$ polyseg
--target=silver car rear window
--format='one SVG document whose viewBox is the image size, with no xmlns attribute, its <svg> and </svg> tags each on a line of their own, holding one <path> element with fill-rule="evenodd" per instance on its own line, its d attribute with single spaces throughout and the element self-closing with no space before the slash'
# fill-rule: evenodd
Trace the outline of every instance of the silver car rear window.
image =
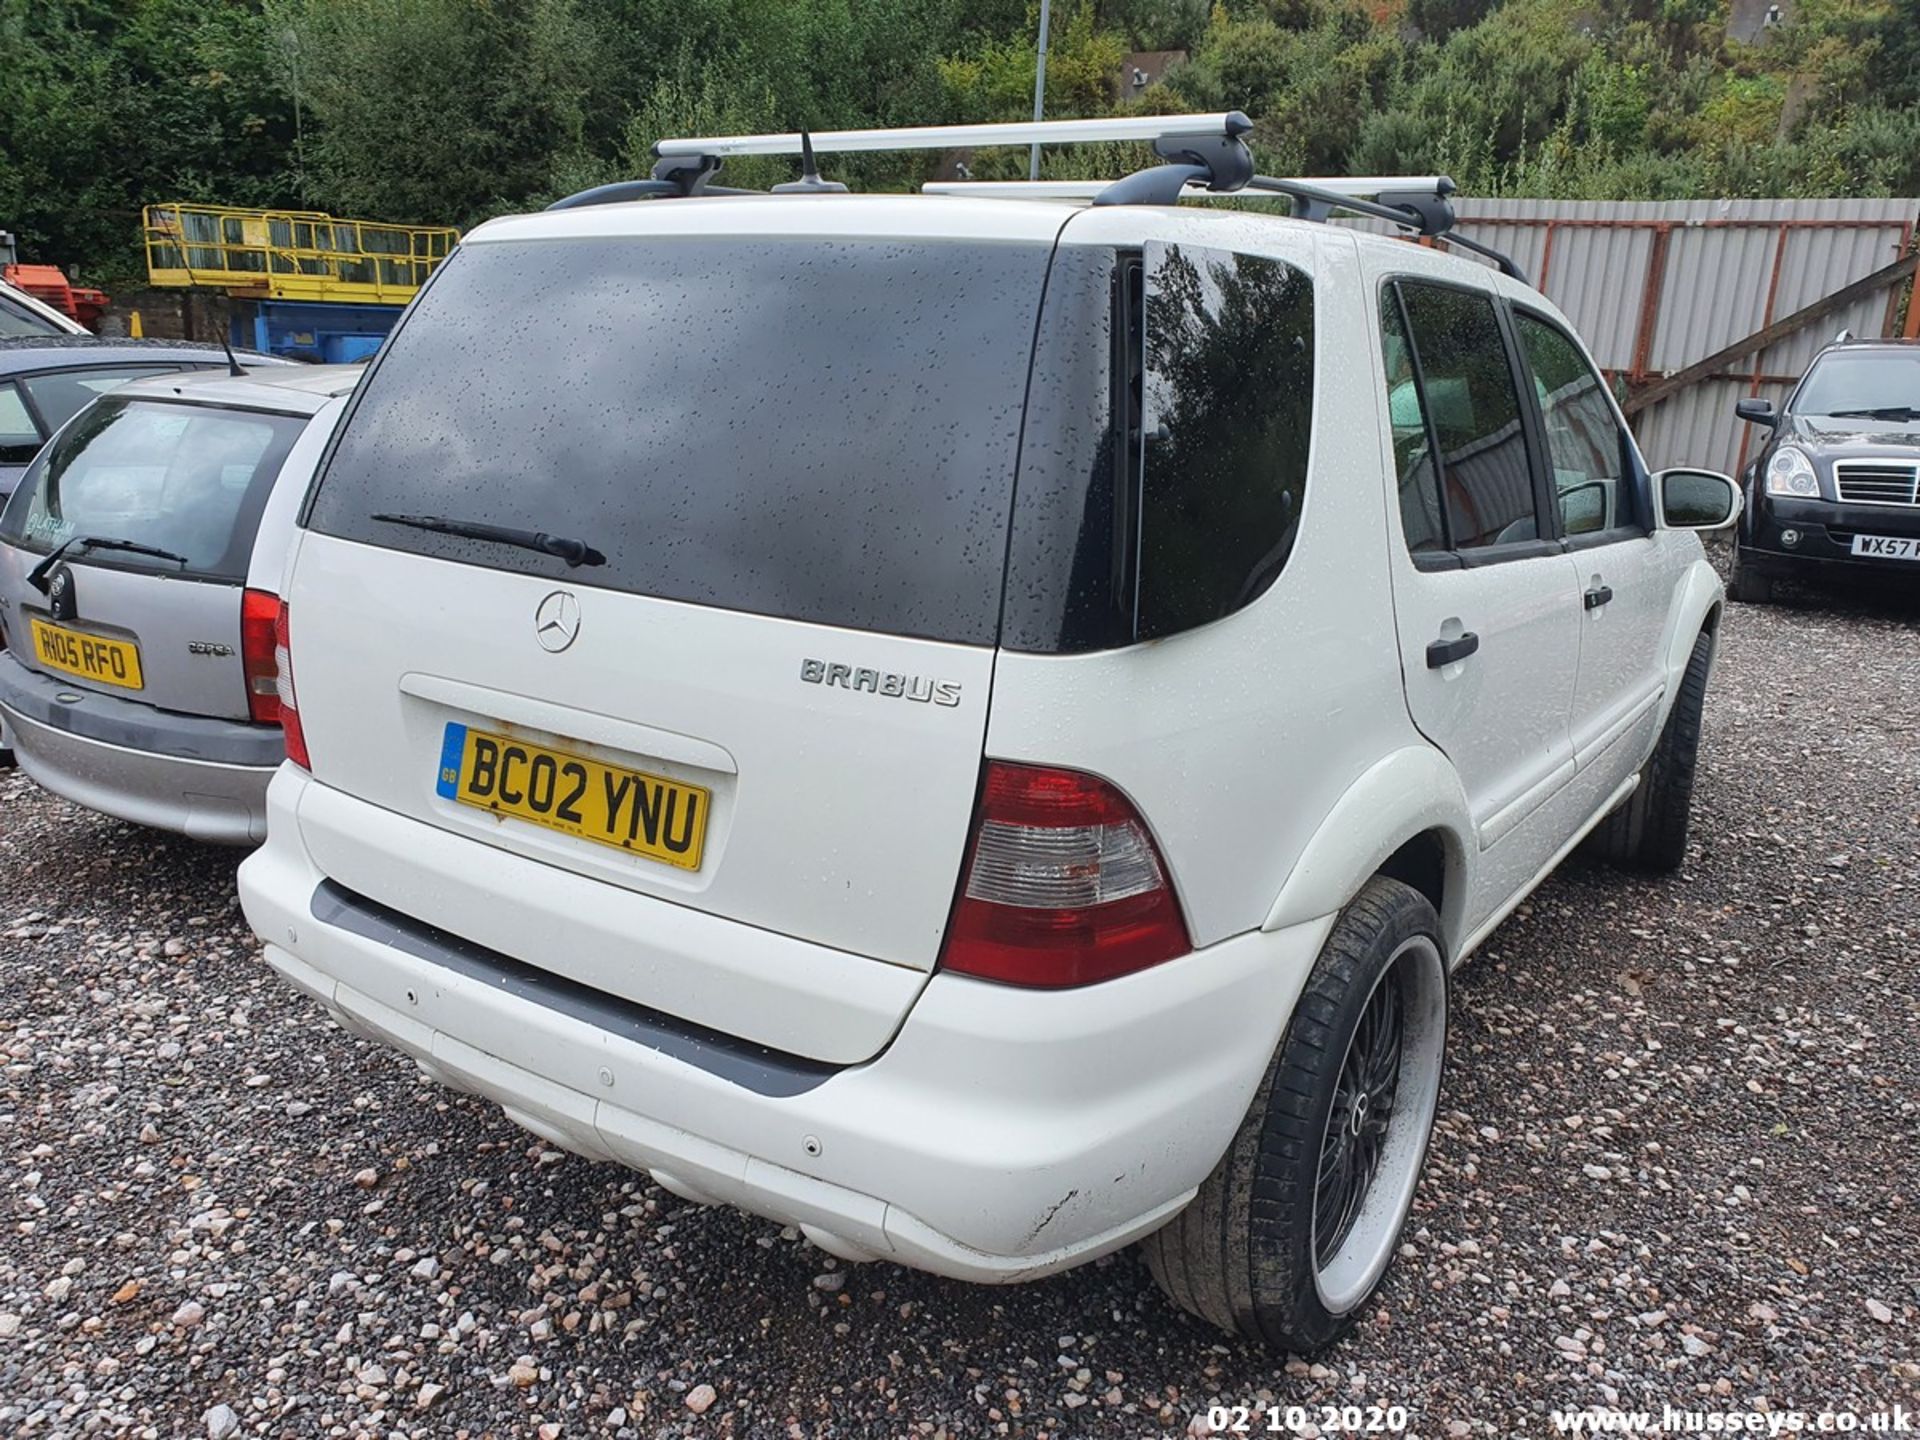
<svg viewBox="0 0 1920 1440">
<path fill-rule="evenodd" d="M 159 569 L 205 579 L 244 581 L 260 514 L 285 456 L 306 422 L 304 417 L 182 403 L 101 398 L 49 444 L 21 482 L 0 521 L 0 538 L 30 552 L 43 553 L 79 535 L 133 541 L 184 556 L 185 564 L 145 555 L 100 551 L 90 553 L 87 563 L 133 569 Z"/>
</svg>

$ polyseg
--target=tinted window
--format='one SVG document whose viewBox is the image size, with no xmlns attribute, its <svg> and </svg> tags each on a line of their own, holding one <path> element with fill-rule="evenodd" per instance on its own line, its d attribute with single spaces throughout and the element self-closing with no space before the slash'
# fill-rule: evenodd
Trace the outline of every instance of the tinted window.
<svg viewBox="0 0 1920 1440">
<path fill-rule="evenodd" d="M 1920 353 L 1909 351 L 1844 351 L 1821 356 L 1808 372 L 1791 406 L 1796 413 L 1827 416 L 1850 410 L 1905 409 L 1920 411 Z"/>
<path fill-rule="evenodd" d="M 1140 257 L 1090 247 L 1061 247 L 1050 268 L 1041 323 L 1037 329 L 1009 549 L 1001 644 L 1016 650 L 1056 653 L 1108 648 L 1132 642 L 1135 566 L 1133 503 L 1137 486 Z"/>
<path fill-rule="evenodd" d="M 132 380 L 146 376 L 170 373 L 182 368 L 174 365 L 128 366 L 82 370 L 65 370 L 21 377 L 21 382 L 51 433 L 69 420 L 94 399 Z"/>
<path fill-rule="evenodd" d="M 16 386 L 0 382 L 0 463 L 20 465 L 30 462 L 43 440 L 39 433 Z"/>
<path fill-rule="evenodd" d="M 1530 467 L 1509 356 L 1492 300 L 1485 293 L 1403 281 L 1398 286 L 1409 323 L 1424 412 L 1437 444 L 1443 493 L 1453 548 L 1459 550 L 1535 538 L 1539 535 Z"/>
<path fill-rule="evenodd" d="M 1278 575 L 1292 547 L 1304 497 L 1311 431 L 1314 367 L 1313 292 L 1306 275 L 1279 261 L 1201 248 L 1149 246 L 1143 399 L 1145 441 L 1140 516 L 1139 637 L 1172 634 L 1229 614 L 1262 593 Z"/>
<path fill-rule="evenodd" d="M 169 403 L 109 399 L 100 403 L 57 438 L 22 481 L 0 522 L 0 536 L 31 551 L 44 552 L 77 535 L 131 540 L 175 552 L 188 560 L 185 568 L 153 557 L 99 552 L 96 562 L 132 568 L 156 568 L 232 580 L 244 579 L 259 516 L 284 457 L 305 422 L 301 418 Z"/>
<path fill-rule="evenodd" d="M 1448 548 L 1432 443 L 1397 294 L 1390 286 L 1382 297 L 1382 335 L 1391 427 L 1404 538 L 1410 552 L 1440 552 Z"/>
<path fill-rule="evenodd" d="M 1626 439 L 1601 381 L 1572 340 L 1556 327 L 1535 316 L 1516 311 L 1515 326 L 1542 413 L 1552 485 L 1566 535 L 1577 535 L 1637 524 Z"/>
<path fill-rule="evenodd" d="M 444 263 L 364 384 L 313 501 L 308 523 L 327 534 L 453 560 L 795 619 L 982 644 L 997 636 L 1009 512 L 1030 348 L 1049 255 L 1046 245 L 820 240 L 646 239 L 470 244 Z M 428 514 L 587 539 L 607 556 L 605 567 L 572 572 L 550 555 L 375 522 L 377 513 Z"/>
</svg>

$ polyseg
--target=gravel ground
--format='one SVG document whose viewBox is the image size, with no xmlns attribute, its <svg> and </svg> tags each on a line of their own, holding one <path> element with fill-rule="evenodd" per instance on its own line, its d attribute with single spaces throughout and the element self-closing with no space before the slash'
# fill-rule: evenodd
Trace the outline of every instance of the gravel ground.
<svg viewBox="0 0 1920 1440">
<path fill-rule="evenodd" d="M 1823 596 L 1731 612 L 1712 696 L 1692 863 L 1681 879 L 1648 883 L 1577 865 L 1546 885 L 1461 974 L 1443 1119 L 1400 1263 L 1359 1332 L 1316 1363 L 1256 1353 L 1172 1312 L 1130 1253 L 1021 1289 L 979 1290 L 880 1265 L 846 1269 L 769 1222 L 688 1205 L 625 1171 L 550 1152 L 488 1107 L 426 1085 L 406 1061 L 339 1031 L 260 964 L 232 893 L 235 856 L 100 819 L 0 775 L 0 1207 L 0 1432 L 9 1435 L 1186 1435 L 1210 1404 L 1404 1404 L 1417 1435 L 1550 1433 L 1549 1407 L 1920 1408 L 1920 1071 L 1915 943 L 1920 939 L 1920 608 L 1882 599 Z"/>
</svg>

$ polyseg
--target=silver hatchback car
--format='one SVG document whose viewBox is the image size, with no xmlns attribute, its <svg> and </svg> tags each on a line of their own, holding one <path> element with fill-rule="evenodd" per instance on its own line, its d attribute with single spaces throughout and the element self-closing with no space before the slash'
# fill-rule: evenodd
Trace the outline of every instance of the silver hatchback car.
<svg viewBox="0 0 1920 1440">
<path fill-rule="evenodd" d="M 266 785 L 282 757 L 275 630 L 281 565 L 301 494 L 276 484 L 281 474 L 307 475 L 363 366 L 273 367 L 246 374 L 176 374 L 130 383 L 95 401 L 59 431 L 35 459 L 0 516 L 0 712 L 22 768 L 43 787 L 102 813 L 210 841 L 244 844 L 264 839 Z"/>
</svg>

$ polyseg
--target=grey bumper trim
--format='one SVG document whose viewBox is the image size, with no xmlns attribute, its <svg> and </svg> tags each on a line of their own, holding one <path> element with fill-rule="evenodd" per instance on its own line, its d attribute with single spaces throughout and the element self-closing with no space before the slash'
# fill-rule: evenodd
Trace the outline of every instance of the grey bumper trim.
<svg viewBox="0 0 1920 1440">
<path fill-rule="evenodd" d="M 315 888 L 310 909 L 316 921 L 348 931 L 484 983 L 509 995 L 560 1013 L 649 1048 L 767 1097 L 784 1098 L 806 1093 L 846 1068 L 774 1050 L 623 1000 L 547 972 L 401 914 L 326 879 Z"/>
<path fill-rule="evenodd" d="M 284 758 L 284 740 L 277 727 L 163 710 L 139 701 L 78 688 L 26 667 L 9 652 L 0 651 L 0 704 L 24 718 L 87 740 L 197 762 L 272 769 Z M 62 693 L 82 695 L 76 703 L 60 700 Z"/>
</svg>

